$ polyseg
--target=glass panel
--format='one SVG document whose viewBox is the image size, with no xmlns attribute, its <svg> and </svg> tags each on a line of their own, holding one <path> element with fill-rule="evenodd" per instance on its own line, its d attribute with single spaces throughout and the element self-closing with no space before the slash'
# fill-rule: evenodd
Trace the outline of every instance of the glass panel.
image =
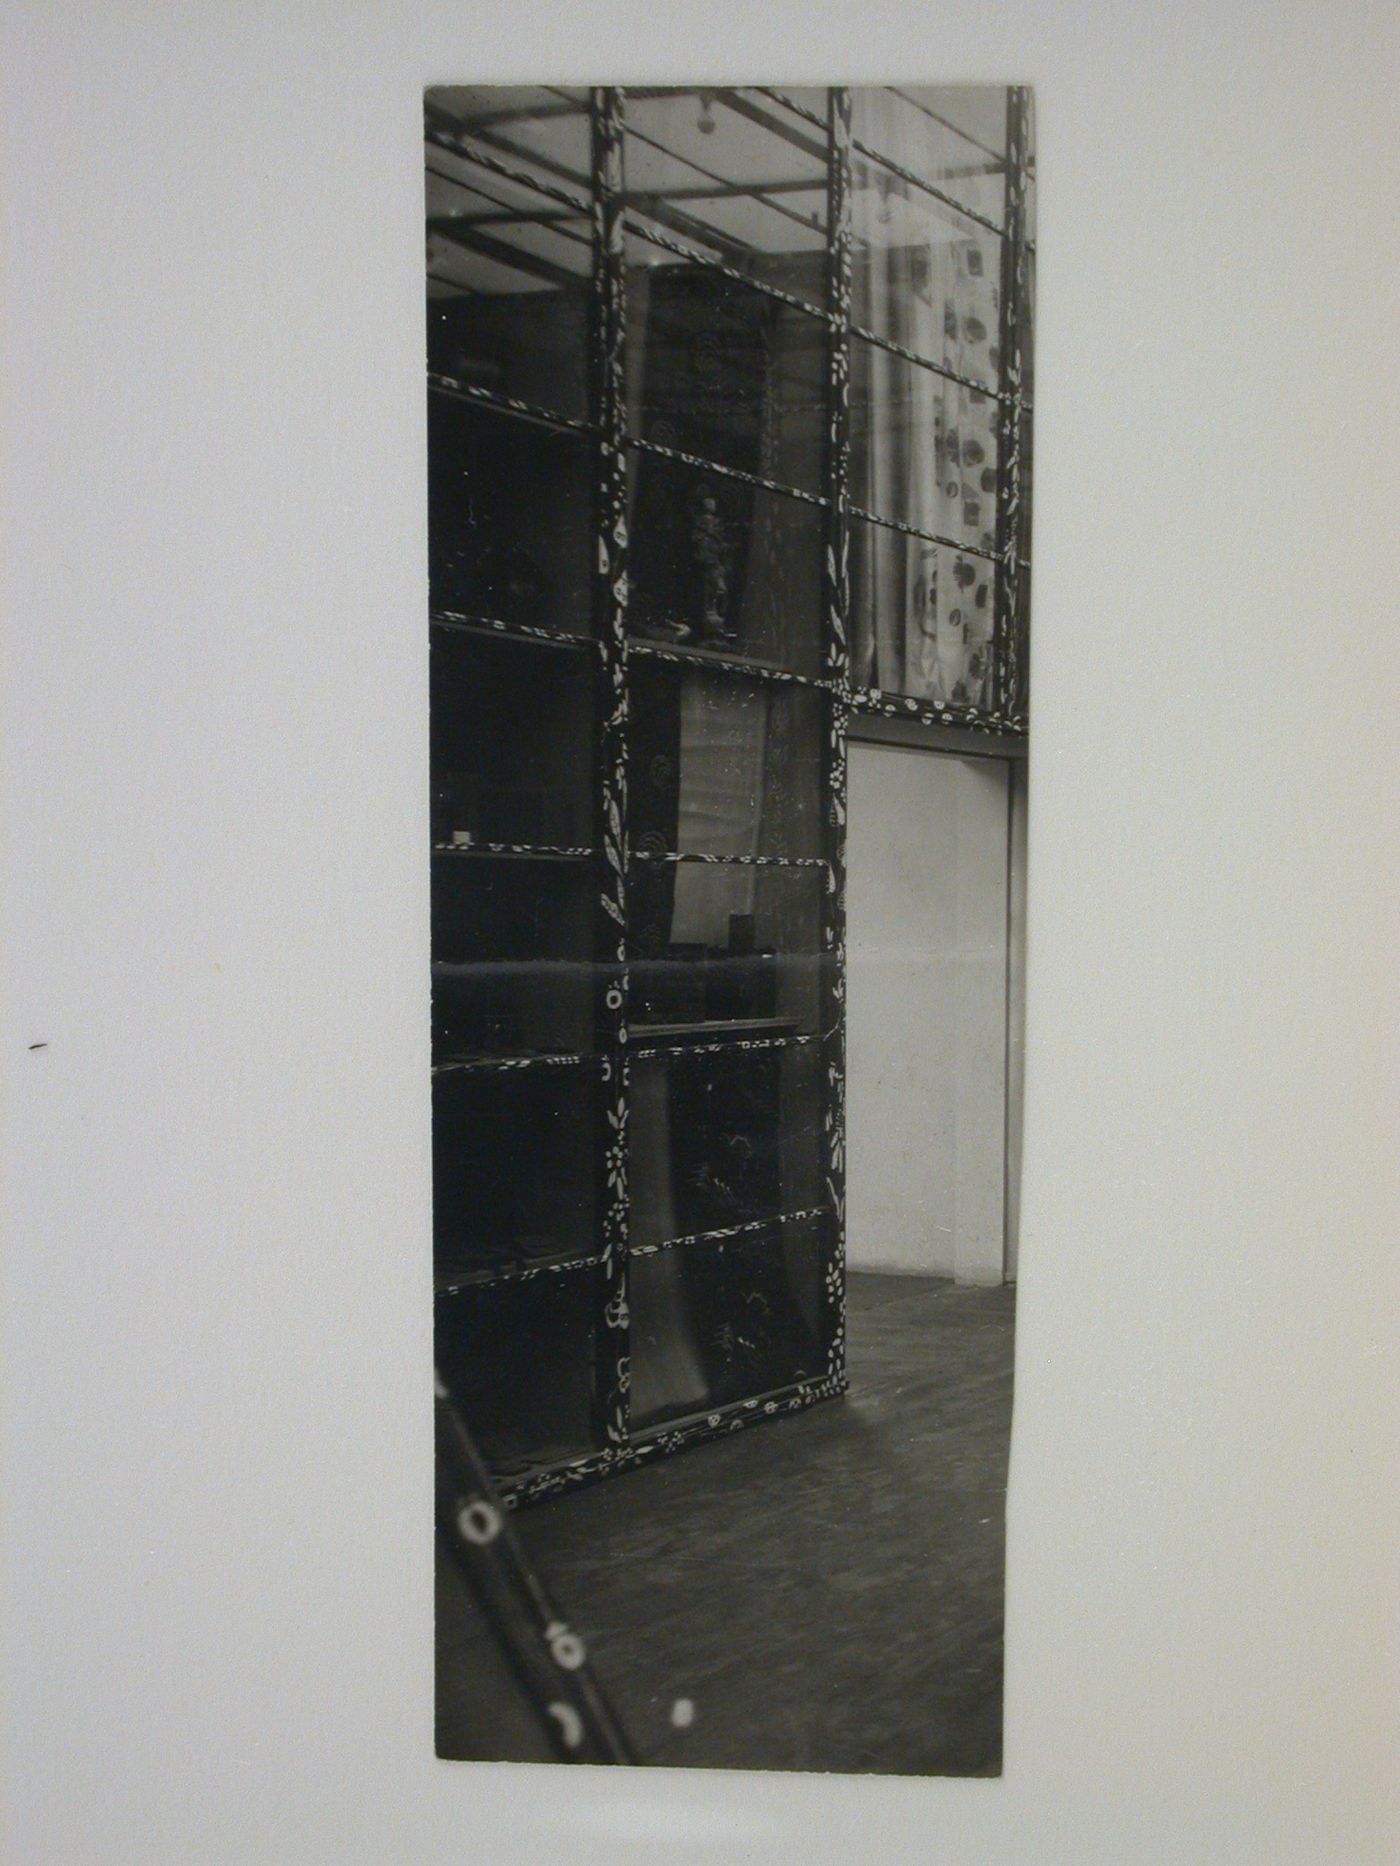
<svg viewBox="0 0 1400 1866">
<path fill-rule="evenodd" d="M 587 417 L 587 338 L 592 266 L 591 230 L 584 218 L 468 164 L 451 163 L 430 147 L 427 154 L 428 368 L 468 384 L 578 420 Z"/>
<path fill-rule="evenodd" d="M 996 399 L 861 340 L 851 340 L 851 494 L 853 505 L 920 529 L 988 550 L 996 544 L 997 440 L 1000 405 Z"/>
<path fill-rule="evenodd" d="M 929 181 L 960 203 L 1001 224 L 1004 215 L 1007 94 L 1003 86 L 937 86 L 859 87 L 852 91 L 852 138 Z"/>
<path fill-rule="evenodd" d="M 824 303 L 827 160 L 823 134 L 752 91 L 721 89 L 628 92 L 626 102 L 627 143 L 625 157 L 629 207 L 657 227 L 819 307 Z"/>
<path fill-rule="evenodd" d="M 826 880 L 826 870 L 679 862 L 634 862 L 629 877 L 629 939 L 632 1034 L 636 1043 L 670 1042 L 678 1031 L 710 1036 L 740 1024 L 752 1036 L 816 1031 L 819 1015 L 821 890 Z"/>
<path fill-rule="evenodd" d="M 815 857 L 821 853 L 820 786 L 822 700 L 814 690 L 637 657 L 631 663 L 632 722 L 628 792 L 631 848 L 644 855 L 670 850 L 731 856 Z"/>
<path fill-rule="evenodd" d="M 436 394 L 428 399 L 430 590 L 434 610 L 484 615 L 510 622 L 581 634 L 591 633 L 591 489 L 588 439 Z"/>
<path fill-rule="evenodd" d="M 1014 619 L 1015 637 L 1017 648 L 1016 684 L 1011 700 L 1013 710 L 1022 710 L 1028 705 L 1029 689 L 1030 626 L 1033 481 L 1032 417 L 1027 413 L 1021 422 L 1021 501 L 1017 548 L 1022 560 L 1017 588 L 1017 613 Z"/>
<path fill-rule="evenodd" d="M 955 127 L 969 144 L 991 157 L 1004 158 L 1007 144 L 1007 91 L 1005 86 L 962 83 L 937 86 L 902 85 L 895 87 L 902 96 L 942 115 L 951 126 Z"/>
<path fill-rule="evenodd" d="M 994 390 L 1000 384 L 999 317 L 1002 240 L 882 167 L 855 156 L 852 162 L 852 220 L 853 242 L 852 322 Z"/>
<path fill-rule="evenodd" d="M 592 1041 L 592 941 L 596 888 L 591 863 L 441 854 L 434 858 L 432 884 L 433 1024 L 436 1054 L 443 1057 L 511 1056 L 588 1051 Z"/>
<path fill-rule="evenodd" d="M 436 1362 L 488 1466 L 497 1477 L 519 1474 L 533 1465 L 559 1462 L 593 1449 L 594 1277 L 582 1271 L 543 1274 L 526 1282 L 465 1291 L 439 1301 L 435 1329 Z"/>
<path fill-rule="evenodd" d="M 851 522 L 852 683 L 942 704 L 990 706 L 992 687 L 992 638 L 996 569 L 992 561 L 941 547 L 855 518 Z"/>
<path fill-rule="evenodd" d="M 703 266 L 682 261 L 644 239 L 628 236 L 629 430 L 640 437 L 815 494 L 821 492 L 826 407 L 827 329 L 818 319 Z"/>
<path fill-rule="evenodd" d="M 1034 368 L 1035 342 L 1036 256 L 1033 250 L 1026 253 L 1024 292 L 1021 305 L 1022 363 L 1022 395 L 1025 400 L 1033 402 L 1035 373 Z M 1034 192 L 1033 187 L 1028 198 L 1033 200 Z"/>
<path fill-rule="evenodd" d="M 591 166 L 591 135 L 588 91 L 581 87 L 521 86 L 446 86 L 430 88 L 424 95 L 428 121 L 464 132 L 514 166 L 581 191 L 589 186 Z"/>
<path fill-rule="evenodd" d="M 633 1259 L 631 1270 L 631 1400 L 633 1427 L 641 1428 L 824 1377 L 827 1357 L 819 1337 L 823 1258 L 821 1221 L 784 1225 L 724 1244 L 698 1243 Z"/>
<path fill-rule="evenodd" d="M 745 1050 L 740 1039 L 723 1049 L 638 1060 L 633 1067 L 630 1139 L 631 1246 L 649 1245 L 814 1207 L 819 1203 L 820 1060 L 814 1046 Z"/>
<path fill-rule="evenodd" d="M 821 562 L 825 509 L 638 450 L 629 457 L 630 625 L 636 633 L 662 642 L 701 645 L 812 676 L 820 672 Z"/>
<path fill-rule="evenodd" d="M 1019 520 L 1015 545 L 1018 554 L 1028 560 L 1031 555 L 1031 520 L 1034 474 L 1033 423 L 1032 414 L 1028 411 L 1022 414 L 1019 424 L 1020 442 L 1020 497 Z"/>
<path fill-rule="evenodd" d="M 464 1274 L 590 1255 L 595 1249 L 593 1222 L 593 1144 L 597 1072 L 581 1064 L 508 1070 L 454 1071 L 435 1077 L 433 1086 L 435 1256 L 439 1272 Z"/>
<path fill-rule="evenodd" d="M 588 846 L 592 836 L 593 671 L 585 650 L 438 630 L 432 638 L 430 740 L 433 775 L 433 842 L 465 847 L 485 843 L 558 847 Z"/>
</svg>

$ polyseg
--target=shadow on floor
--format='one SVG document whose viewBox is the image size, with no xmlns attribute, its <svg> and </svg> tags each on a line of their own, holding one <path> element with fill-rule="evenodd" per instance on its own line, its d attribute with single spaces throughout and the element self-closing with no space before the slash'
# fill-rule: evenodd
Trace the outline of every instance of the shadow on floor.
<svg viewBox="0 0 1400 1866">
<path fill-rule="evenodd" d="M 1005 1488 L 1011 1411 L 1014 1290 L 964 1288 L 942 1279 L 851 1274 L 848 1299 L 849 1396 L 522 1510 L 515 1524 L 555 1603 L 586 1640 L 595 1668 L 642 1760 L 674 1766 L 983 1776 L 1000 1772 Z M 438 1754 L 451 1758 L 549 1760 L 451 1560 L 440 1555 L 438 1598 Z M 694 1707 L 689 1728 L 673 1728 L 671 1707 L 682 1698 Z"/>
</svg>

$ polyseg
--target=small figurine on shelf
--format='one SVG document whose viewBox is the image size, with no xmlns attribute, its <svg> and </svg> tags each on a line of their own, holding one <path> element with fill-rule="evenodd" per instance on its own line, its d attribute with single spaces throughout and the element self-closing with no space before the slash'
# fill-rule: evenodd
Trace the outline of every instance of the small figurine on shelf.
<svg viewBox="0 0 1400 1866">
<path fill-rule="evenodd" d="M 730 592 L 729 562 L 730 546 L 715 494 L 702 488 L 695 494 L 692 504 L 690 535 L 693 555 L 701 567 L 702 583 L 700 634 L 702 641 L 731 645 L 738 639 L 729 616 Z"/>
</svg>

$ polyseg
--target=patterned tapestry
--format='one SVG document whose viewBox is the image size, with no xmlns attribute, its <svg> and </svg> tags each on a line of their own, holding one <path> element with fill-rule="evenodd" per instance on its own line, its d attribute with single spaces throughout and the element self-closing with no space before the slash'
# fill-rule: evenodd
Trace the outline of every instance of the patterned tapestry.
<svg viewBox="0 0 1400 1866">
<path fill-rule="evenodd" d="M 990 699 L 994 565 L 988 558 L 955 548 L 959 543 L 990 552 L 996 547 L 997 403 L 995 396 L 856 338 L 852 351 L 852 503 L 884 518 L 954 541 L 944 547 L 887 527 L 856 521 L 852 527 L 853 683 L 941 702 L 987 703 Z M 874 164 L 858 160 L 853 167 L 855 235 L 853 322 L 974 383 L 998 381 L 1000 305 L 999 240 Z M 909 123 L 894 113 L 886 123 L 867 126 L 880 148 L 900 162 L 916 154 L 901 147 Z"/>
</svg>

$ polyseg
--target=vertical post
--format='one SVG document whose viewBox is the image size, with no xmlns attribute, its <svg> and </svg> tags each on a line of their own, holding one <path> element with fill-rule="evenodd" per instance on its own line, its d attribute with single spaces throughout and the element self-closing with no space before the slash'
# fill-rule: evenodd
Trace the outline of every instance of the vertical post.
<svg viewBox="0 0 1400 1866">
<path fill-rule="evenodd" d="M 846 997 L 845 907 L 846 771 L 849 706 L 849 389 L 851 258 L 850 171 L 851 101 L 849 90 L 833 86 L 829 93 L 828 239 L 829 393 L 824 487 L 829 501 L 824 559 L 823 675 L 828 683 L 823 781 L 826 810 L 824 853 L 826 864 L 821 930 L 821 1071 L 823 1084 L 822 1177 L 831 1213 L 827 1226 L 824 1300 L 829 1378 L 845 1382 L 845 1009 Z"/>
<path fill-rule="evenodd" d="M 998 558 L 993 635 L 994 680 L 993 707 L 1005 716 L 1023 707 L 1019 645 L 1022 470 L 1021 447 L 1025 320 L 1021 314 L 1027 288 L 1025 197 L 1029 134 L 1029 91 L 1014 85 L 1007 90 L 1005 204 L 1000 313 L 1001 393 L 998 445 L 998 504 L 996 538 Z"/>
<path fill-rule="evenodd" d="M 627 476 L 625 446 L 625 303 L 622 103 L 619 89 L 599 86 L 591 91 L 594 265 L 591 346 L 592 409 L 597 428 L 594 458 L 594 622 L 599 660 L 596 696 L 595 864 L 598 882 L 595 922 L 594 1038 L 600 1075 L 595 1153 L 595 1207 L 601 1256 L 594 1388 L 596 1423 L 606 1449 L 624 1447 L 629 1440 L 628 1119 L 626 886 L 627 882 Z"/>
</svg>

